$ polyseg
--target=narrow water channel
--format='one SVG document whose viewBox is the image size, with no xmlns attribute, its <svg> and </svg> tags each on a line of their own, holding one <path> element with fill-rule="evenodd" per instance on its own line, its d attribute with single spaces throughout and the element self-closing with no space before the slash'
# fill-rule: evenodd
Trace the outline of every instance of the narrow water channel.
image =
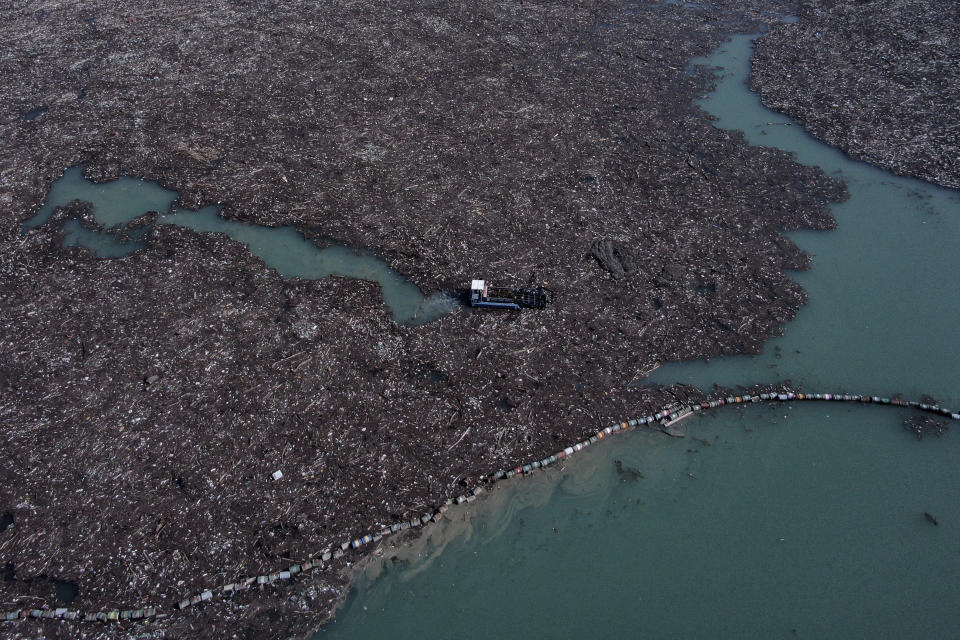
<svg viewBox="0 0 960 640">
<path fill-rule="evenodd" d="M 686 638 L 953 638 L 960 623 L 960 500 L 960 432 L 918 441 L 901 427 L 904 412 L 890 407 L 803 405 L 727 408 L 690 419 L 685 440 L 671 439 L 659 433 L 629 432 L 588 450 L 558 469 L 511 483 L 478 505 L 470 522 L 452 522 L 429 530 L 426 540 L 386 563 L 377 579 L 360 579 L 337 620 L 314 635 L 317 640 L 377 637 Z M 785 117 L 765 110 L 745 84 L 754 37 L 740 36 L 697 63 L 725 68 L 717 90 L 701 103 L 721 127 L 741 129 L 752 144 L 781 147 L 847 181 L 852 198 L 833 208 L 839 229 L 830 233 L 798 232 L 790 236 L 815 257 L 811 271 L 794 274 L 810 294 L 811 303 L 760 356 L 663 366 L 656 381 L 735 385 L 791 378 L 817 391 L 933 393 L 946 406 L 960 405 L 960 339 L 960 290 L 955 283 L 960 267 L 960 194 L 896 176 L 853 161 L 811 138 Z"/>
<path fill-rule="evenodd" d="M 827 233 L 802 231 L 787 234 L 814 259 L 812 270 L 791 274 L 809 293 L 810 301 L 787 327 L 783 337 L 770 341 L 763 355 L 722 358 L 708 362 L 667 364 L 655 372 L 651 380 L 664 383 L 681 381 L 707 388 L 715 383 L 736 386 L 787 378 L 810 387 L 823 387 L 891 394 L 900 391 L 913 396 L 928 393 L 946 398 L 960 393 L 957 365 L 960 361 L 960 342 L 955 331 L 960 319 L 960 250 L 960 192 L 896 175 L 854 160 L 815 139 L 789 118 L 763 108 L 758 96 L 747 89 L 744 80 L 749 72 L 754 36 L 739 36 L 711 57 L 694 62 L 725 68 L 714 91 L 700 105 L 717 118 L 716 127 L 741 130 L 752 145 L 777 147 L 792 152 L 800 163 L 817 166 L 848 183 L 850 199 L 831 207 L 838 229 Z"/>
<path fill-rule="evenodd" d="M 47 221 L 55 209 L 77 200 L 91 203 L 93 216 L 102 229 L 91 229 L 74 219 L 64 223 L 64 246 L 84 246 L 100 258 L 120 258 L 147 247 L 148 233 L 153 224 L 173 224 L 204 233 L 223 233 L 242 244 L 285 278 L 322 279 L 333 274 L 376 282 L 380 285 L 384 301 L 397 323 L 411 325 L 425 324 L 449 314 L 460 304 L 453 296 L 442 292 L 426 297 L 418 287 L 372 254 L 340 246 L 332 246 L 322 249 L 291 227 L 268 227 L 227 220 L 219 215 L 220 207 L 211 206 L 195 211 L 172 207 L 179 195 L 152 182 L 126 176 L 103 184 L 84 180 L 82 167 L 71 167 L 53 184 L 44 204 L 36 214 L 24 223 L 25 232 Z M 149 212 L 159 213 L 155 223 L 129 224 Z"/>
</svg>

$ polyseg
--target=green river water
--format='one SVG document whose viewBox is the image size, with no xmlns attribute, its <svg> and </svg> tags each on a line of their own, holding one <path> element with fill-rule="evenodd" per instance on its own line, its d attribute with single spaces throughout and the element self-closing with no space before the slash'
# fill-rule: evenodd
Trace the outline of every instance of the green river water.
<svg viewBox="0 0 960 640">
<path fill-rule="evenodd" d="M 632 431 L 604 441 L 556 468 L 513 482 L 426 532 L 418 543 L 374 566 L 358 580 L 337 620 L 316 633 L 315 640 L 390 638 L 947 638 L 960 636 L 960 499 L 960 431 L 919 441 L 901 427 L 907 410 L 857 405 L 799 404 L 722 409 L 687 420 L 688 438 L 679 441 L 654 432 Z M 724 67 L 716 89 L 700 105 L 718 118 L 717 127 L 742 130 L 751 144 L 781 147 L 847 181 L 852 198 L 833 207 L 838 230 L 789 234 L 814 257 L 813 269 L 793 275 L 810 292 L 810 303 L 760 355 L 663 366 L 653 381 L 737 385 L 791 378 L 809 390 L 875 394 L 933 394 L 946 407 L 960 406 L 960 338 L 960 290 L 956 278 L 960 268 L 960 194 L 859 164 L 808 136 L 787 118 L 766 110 L 745 85 L 754 36 L 739 36 L 698 63 Z"/>
</svg>

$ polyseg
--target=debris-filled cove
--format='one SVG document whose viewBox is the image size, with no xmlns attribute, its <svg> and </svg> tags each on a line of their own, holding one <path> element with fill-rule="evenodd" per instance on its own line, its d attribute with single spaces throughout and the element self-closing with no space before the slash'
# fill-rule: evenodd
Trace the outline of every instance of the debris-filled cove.
<svg viewBox="0 0 960 640">
<path fill-rule="evenodd" d="M 449 314 L 459 303 L 452 294 L 438 292 L 429 297 L 424 296 L 420 289 L 373 255 L 341 246 L 321 248 L 291 227 L 270 227 L 227 220 L 219 216 L 220 206 L 208 206 L 195 211 L 172 207 L 179 195 L 152 182 L 126 177 L 99 184 L 84 179 L 82 166 L 69 168 L 53 185 L 44 204 L 34 216 L 23 223 L 25 231 L 45 223 L 56 208 L 78 201 L 89 203 L 91 217 L 87 219 L 70 219 L 63 222 L 64 246 L 83 246 L 102 258 L 121 257 L 146 247 L 148 235 L 153 225 L 175 224 L 202 233 L 222 233 L 244 244 L 251 252 L 284 277 L 316 280 L 335 275 L 374 281 L 380 285 L 384 302 L 398 323 L 410 325 L 425 324 Z"/>
</svg>

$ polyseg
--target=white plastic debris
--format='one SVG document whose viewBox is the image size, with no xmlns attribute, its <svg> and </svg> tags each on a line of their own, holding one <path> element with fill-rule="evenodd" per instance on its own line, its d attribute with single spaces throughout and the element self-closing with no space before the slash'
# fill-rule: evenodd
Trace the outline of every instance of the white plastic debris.
<svg viewBox="0 0 960 640">
<path fill-rule="evenodd" d="M 283 475 L 282 471 L 278 470 L 277 470 L 270 476 L 274 479 L 272 480 L 277 480 L 282 479 Z"/>
</svg>

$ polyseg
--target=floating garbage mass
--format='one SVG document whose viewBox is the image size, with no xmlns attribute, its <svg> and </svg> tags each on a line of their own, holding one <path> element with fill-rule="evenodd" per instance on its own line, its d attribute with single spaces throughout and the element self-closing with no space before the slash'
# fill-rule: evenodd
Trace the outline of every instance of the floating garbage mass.
<svg viewBox="0 0 960 640">
<path fill-rule="evenodd" d="M 274 583 L 293 579 L 297 575 L 317 569 L 324 569 L 330 560 L 342 557 L 350 550 L 355 550 L 404 530 L 421 527 L 440 520 L 452 504 L 471 503 L 486 490 L 484 486 L 519 475 L 526 475 L 565 459 L 615 433 L 659 422 L 664 428 L 695 413 L 731 405 L 773 402 L 815 401 L 850 402 L 910 408 L 960 421 L 960 412 L 934 404 L 877 396 L 844 394 L 782 392 L 730 396 L 700 403 L 667 406 L 652 414 L 639 418 L 627 419 L 604 428 L 585 439 L 542 459 L 519 465 L 511 469 L 499 470 L 484 477 L 467 493 L 454 497 L 414 518 L 342 543 L 338 548 L 327 548 L 315 553 L 305 562 L 292 565 L 272 573 L 250 577 L 213 587 L 183 598 L 172 606 L 157 606 L 128 610 L 112 610 L 89 612 L 64 608 L 46 609 L 20 609 L 4 613 L 0 619 L 8 622 L 32 618 L 79 620 L 93 622 L 112 622 L 163 618 L 196 605 L 250 589 L 255 585 L 262 589 Z"/>
</svg>

